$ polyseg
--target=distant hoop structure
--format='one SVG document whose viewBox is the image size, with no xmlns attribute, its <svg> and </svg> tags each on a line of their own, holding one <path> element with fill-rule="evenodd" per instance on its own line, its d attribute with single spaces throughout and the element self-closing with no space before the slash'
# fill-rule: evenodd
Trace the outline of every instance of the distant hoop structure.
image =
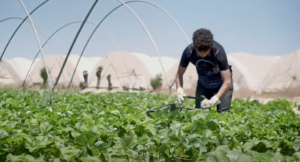
<svg viewBox="0 0 300 162">
<path fill-rule="evenodd" d="M 65 25 L 64 25 L 51 34 L 51 35 L 46 41 L 43 45 L 42 47 L 43 49 L 46 44 L 47 44 L 49 40 L 61 30 L 68 26 L 78 23 L 82 23 L 84 21 L 74 21 L 69 23 Z M 107 33 L 107 34 L 112 40 L 117 47 L 118 48 L 120 47 L 116 40 L 114 38 L 105 28 L 101 27 L 101 29 Z M 29 72 L 31 69 L 33 65 L 33 64 L 37 57 L 40 52 L 41 51 L 38 51 L 34 58 L 32 63 L 26 76 L 22 85 L 23 86 L 24 86 L 28 75 L 29 75 Z M 88 22 L 85 22 L 93 25 L 97 25 L 91 22 L 87 21 Z"/>
<path fill-rule="evenodd" d="M 171 84 L 169 84 L 168 79 L 166 75 L 165 71 L 160 58 L 160 55 L 157 48 L 155 43 L 151 35 L 148 30 L 144 24 L 135 12 L 127 5 L 126 5 L 127 3 L 138 2 L 143 2 L 149 4 L 150 4 L 161 10 L 171 18 L 172 20 L 178 27 L 181 31 L 185 37 L 188 43 L 190 43 L 190 42 L 186 34 L 181 27 L 177 22 L 167 11 L 155 4 L 147 1 L 145 0 L 133 0 L 125 2 L 118 0 L 121 4 L 113 9 L 107 14 L 105 16 L 98 24 L 90 36 L 84 47 L 82 52 L 80 55 L 78 62 L 79 62 L 86 48 L 92 37 L 98 28 L 107 17 L 116 10 L 122 6 L 124 6 L 128 9 L 129 9 L 132 14 L 136 17 L 145 30 L 149 37 L 155 49 L 159 59 L 161 67 L 165 75 L 164 74 L 167 83 L 170 87 L 171 88 L 173 86 L 174 82 Z M 69 84 L 69 86 L 73 79 L 73 76 Z M 75 70 L 76 72 L 76 67 Z"/>
<path fill-rule="evenodd" d="M 10 20 L 24 20 L 24 21 L 25 23 L 25 21 L 30 23 L 30 21 L 29 20 L 25 20 L 23 18 L 17 17 L 10 17 L 0 20 L 0 23 Z M 47 39 L 46 35 L 35 25 L 35 27 L 42 35 L 45 39 Z M 55 54 L 55 51 L 51 43 L 49 42 L 50 43 L 50 47 Z M 33 63 L 35 59 L 34 59 L 32 63 L 33 65 Z M 51 79 L 51 74 L 50 77 Z"/>
<path fill-rule="evenodd" d="M 4 50 L 3 50 L 1 55 L 0 57 L 0 61 L 2 60 L 3 56 L 4 55 L 6 50 L 12 39 L 16 33 L 28 17 L 28 14 L 19 25 L 14 32 L 5 46 Z M 50 0 L 46 0 L 39 5 L 33 10 L 31 11 L 29 15 L 33 14 L 34 12 Z"/>
</svg>

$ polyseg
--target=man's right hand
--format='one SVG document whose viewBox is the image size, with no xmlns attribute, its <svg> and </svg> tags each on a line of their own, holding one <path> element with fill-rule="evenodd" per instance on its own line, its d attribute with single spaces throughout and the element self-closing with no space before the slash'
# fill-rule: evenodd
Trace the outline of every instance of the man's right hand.
<svg viewBox="0 0 300 162">
<path fill-rule="evenodd" d="M 184 100 L 184 98 L 186 95 L 181 87 L 180 86 L 177 90 L 177 98 L 179 102 L 183 102 Z"/>
</svg>

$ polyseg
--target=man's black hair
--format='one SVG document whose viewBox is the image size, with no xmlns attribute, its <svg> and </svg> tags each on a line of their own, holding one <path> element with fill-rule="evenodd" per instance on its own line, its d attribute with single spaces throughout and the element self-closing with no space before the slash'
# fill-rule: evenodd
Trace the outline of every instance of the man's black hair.
<svg viewBox="0 0 300 162">
<path fill-rule="evenodd" d="M 203 51 L 207 51 L 212 49 L 213 45 L 213 35 L 210 30 L 203 28 L 196 30 L 193 34 L 193 40 L 194 48 L 198 51 L 202 52 Z"/>
</svg>

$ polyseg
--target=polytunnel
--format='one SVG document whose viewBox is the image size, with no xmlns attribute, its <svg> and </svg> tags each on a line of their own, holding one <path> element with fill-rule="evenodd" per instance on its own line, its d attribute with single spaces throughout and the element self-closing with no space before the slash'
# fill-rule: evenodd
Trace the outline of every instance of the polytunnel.
<svg viewBox="0 0 300 162">
<path fill-rule="evenodd" d="M 90 65 L 89 69 L 91 73 L 92 71 L 96 65 L 102 58 L 100 57 L 86 57 L 86 58 L 90 64 L 91 66 Z"/>
<path fill-rule="evenodd" d="M 55 82 L 57 78 L 64 61 L 66 56 L 62 55 L 50 55 L 48 56 L 44 56 L 45 62 L 49 70 L 50 76 L 50 78 L 53 84 Z M 31 84 L 36 83 L 43 83 L 43 80 L 40 75 L 40 70 L 45 67 L 44 66 L 42 59 L 39 59 L 35 64 L 32 69 L 27 79 Z M 61 76 L 58 83 L 62 85 L 63 85 L 67 86 L 71 79 L 75 66 L 69 61 L 67 61 Z M 78 75 L 75 75 L 73 79 L 73 85 L 79 85 L 80 81 L 80 79 Z"/>
<path fill-rule="evenodd" d="M 18 84 L 22 83 L 19 81 L 21 81 L 19 76 L 17 72 L 13 67 L 10 62 L 11 61 L 6 60 L 2 60 L 0 63 L 0 84 Z"/>
<path fill-rule="evenodd" d="M 1 80 L 0 82 L 4 84 L 22 84 L 30 68 L 32 61 L 24 58 L 19 57 L 8 60 L 3 60 L 0 64 L 0 72 Z"/>
<path fill-rule="evenodd" d="M 172 67 L 177 61 L 177 59 L 171 57 L 163 56 L 161 58 L 160 56 L 160 60 L 161 60 L 164 67 L 166 71 L 169 71 Z M 159 59 L 158 57 L 154 57 L 152 58 L 155 62 L 159 62 Z"/>
<path fill-rule="evenodd" d="M 113 87 L 117 87 L 122 88 L 122 86 L 126 86 L 137 88 L 143 87 L 144 88 L 151 88 L 150 81 L 152 74 L 149 70 L 147 66 L 144 61 L 138 56 L 134 54 L 129 54 L 128 52 L 120 51 L 112 52 L 105 56 L 95 65 L 91 75 L 89 75 L 89 87 L 93 87 L 97 85 L 97 80 L 96 73 L 98 66 L 102 66 L 103 68 L 101 80 L 100 87 L 108 87 L 108 82 L 106 78 L 107 75 L 110 74 Z M 153 61 L 150 57 L 149 62 Z"/>
<path fill-rule="evenodd" d="M 232 68 L 232 76 L 234 88 L 234 92 L 235 91 L 242 89 L 248 89 L 252 90 L 251 83 L 255 82 L 254 81 L 254 79 L 252 75 L 248 69 L 248 68 L 244 66 L 244 64 L 237 59 L 229 55 L 227 55 L 228 63 Z"/>
<path fill-rule="evenodd" d="M 24 58 L 18 57 L 13 59 L 7 60 L 9 61 L 11 66 L 13 67 L 17 74 L 20 79 L 20 81 L 24 81 L 25 78 L 27 74 L 30 69 L 30 67 L 32 63 L 32 61 Z"/>
<path fill-rule="evenodd" d="M 276 62 L 278 59 L 277 57 L 271 56 L 256 56 L 252 54 L 239 52 L 240 53 L 233 53 L 229 55 L 232 58 L 234 58 L 238 60 L 247 70 L 248 75 L 247 73 L 243 74 L 248 80 L 249 86 L 248 84 L 250 90 L 256 91 L 258 88 L 260 84 L 266 75 L 267 73 Z M 246 77 L 249 76 L 248 78 Z"/>
<path fill-rule="evenodd" d="M 165 71 L 168 79 L 171 80 L 168 76 L 167 74 L 170 69 L 176 64 L 177 60 L 177 59 L 171 57 L 163 56 L 161 57 L 160 58 L 161 61 Z M 159 59 L 158 57 L 154 57 L 152 58 L 154 62 L 159 64 L 159 70 L 162 75 L 163 83 L 163 87 L 169 87 L 167 82 L 165 81 L 165 77 L 163 76 L 163 72 L 160 64 Z M 172 84 L 172 82 L 169 82 L 169 84 Z"/>
<path fill-rule="evenodd" d="M 150 79 L 154 79 L 159 74 L 161 74 L 161 77 L 163 81 L 165 80 L 164 74 L 159 60 L 158 57 L 151 57 L 147 55 L 139 53 L 130 53 L 130 54 L 135 56 L 136 57 L 144 64 L 145 68 L 145 73 L 147 73 L 149 71 L 151 75 L 149 75 L 151 76 L 147 79 L 149 83 L 150 85 Z M 173 64 L 175 64 L 177 60 L 176 59 L 164 56 L 162 57 L 160 57 L 162 65 L 164 68 L 165 72 L 166 72 L 171 68 Z M 162 83 L 164 84 L 164 82 Z M 167 84 L 166 82 L 165 84 Z M 151 86 L 150 88 L 152 88 Z"/>
<path fill-rule="evenodd" d="M 138 53 L 130 53 L 128 54 L 133 55 L 138 58 L 140 62 L 144 64 L 145 69 L 144 73 L 150 72 L 151 75 L 149 76 L 152 78 L 156 77 L 156 75 L 162 73 L 161 67 L 159 63 L 160 62 L 155 62 L 152 58 L 144 54 Z"/>
<path fill-rule="evenodd" d="M 259 93 L 261 93 L 265 91 L 275 91 L 287 89 L 292 88 L 299 88 L 300 86 L 300 50 L 297 50 L 292 53 L 287 55 L 282 56 L 270 69 L 260 85 L 259 89 Z"/>
</svg>

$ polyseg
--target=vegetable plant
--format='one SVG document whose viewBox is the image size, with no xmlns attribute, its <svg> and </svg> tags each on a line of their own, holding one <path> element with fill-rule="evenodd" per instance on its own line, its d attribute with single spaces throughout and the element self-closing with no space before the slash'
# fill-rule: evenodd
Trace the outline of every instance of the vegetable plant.
<svg viewBox="0 0 300 162">
<path fill-rule="evenodd" d="M 223 162 L 287 162 L 300 161 L 300 116 L 293 113 L 294 104 L 284 99 L 277 99 L 261 105 L 257 100 L 252 101 L 239 99 L 232 100 L 231 113 L 217 113 L 215 108 L 209 111 L 197 110 L 191 111 L 187 110 L 170 112 L 166 109 L 156 112 L 151 119 L 145 115 L 146 110 L 162 105 L 176 102 L 176 98 L 169 99 L 166 95 L 158 93 L 131 93 L 127 92 L 107 93 L 79 93 L 57 92 L 54 98 L 50 98 L 47 92 L 10 90 L 2 90 L 0 97 L 0 160 L 8 162 L 71 162 L 75 161 L 90 162 L 151 162 L 162 161 L 167 162 L 171 161 L 180 162 L 196 161 Z M 193 107 L 194 100 L 183 103 L 187 106 Z"/>
</svg>

